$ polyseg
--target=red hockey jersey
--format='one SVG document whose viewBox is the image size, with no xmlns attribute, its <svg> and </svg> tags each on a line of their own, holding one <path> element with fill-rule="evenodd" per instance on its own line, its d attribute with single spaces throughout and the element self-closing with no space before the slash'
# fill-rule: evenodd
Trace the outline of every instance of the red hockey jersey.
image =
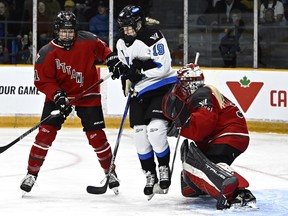
<svg viewBox="0 0 288 216">
<path fill-rule="evenodd" d="M 204 152 L 211 144 L 227 144 L 232 146 L 243 152 L 245 151 L 248 146 L 249 140 L 249 136 L 246 121 L 242 113 L 238 108 L 238 107 L 225 97 L 223 95 L 224 103 L 224 108 L 221 109 L 217 99 L 210 88 L 205 86 L 200 88 L 196 90 L 191 99 L 191 104 L 190 108 L 191 114 L 189 123 L 181 129 L 181 135 L 196 142 L 198 147 Z M 239 139 L 239 136 L 243 138 L 244 139 Z"/>
<path fill-rule="evenodd" d="M 56 44 L 55 44 L 53 40 L 43 47 L 42 47 L 37 55 L 34 70 L 34 84 L 40 91 L 46 95 L 46 101 L 53 101 L 53 98 L 56 91 L 60 89 L 66 92 L 69 99 L 71 99 L 90 87 L 92 85 L 99 80 L 99 75 L 94 64 L 96 59 L 101 62 L 105 61 L 107 56 L 111 51 L 105 43 L 89 32 L 83 31 L 79 31 L 76 37 L 76 39 L 70 51 L 68 51 Z M 89 92 L 72 105 L 87 106 L 94 106 L 101 105 L 101 96 L 98 88 L 95 88 L 93 91 Z"/>
</svg>

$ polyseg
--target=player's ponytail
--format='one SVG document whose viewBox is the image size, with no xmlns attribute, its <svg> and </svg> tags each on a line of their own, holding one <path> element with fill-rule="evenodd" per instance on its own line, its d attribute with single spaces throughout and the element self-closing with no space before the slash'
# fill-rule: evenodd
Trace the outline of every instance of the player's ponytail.
<svg viewBox="0 0 288 216">
<path fill-rule="evenodd" d="M 224 104 L 224 100 L 223 96 L 219 90 L 214 86 L 210 84 L 206 84 L 204 85 L 211 89 L 212 92 L 216 98 L 221 109 L 223 109 L 225 105 Z"/>
</svg>

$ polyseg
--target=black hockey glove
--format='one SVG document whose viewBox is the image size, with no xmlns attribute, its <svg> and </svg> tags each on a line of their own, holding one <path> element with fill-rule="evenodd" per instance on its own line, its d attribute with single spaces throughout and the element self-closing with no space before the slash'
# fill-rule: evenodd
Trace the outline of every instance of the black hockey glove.
<svg viewBox="0 0 288 216">
<path fill-rule="evenodd" d="M 118 56 L 114 53 L 110 53 L 107 57 L 107 64 L 109 71 L 113 73 L 112 78 L 113 79 L 117 79 L 128 70 L 128 67 L 119 60 Z"/>
<path fill-rule="evenodd" d="M 180 131 L 181 130 L 174 125 L 176 124 L 172 122 L 168 127 L 167 132 L 167 136 L 170 137 L 178 137 Z"/>
<path fill-rule="evenodd" d="M 133 59 L 132 64 L 127 72 L 123 74 L 123 79 L 128 79 L 133 83 L 135 84 L 139 82 L 145 75 L 141 73 L 141 71 L 143 67 L 143 63 L 142 61 L 137 59 Z"/>
<path fill-rule="evenodd" d="M 61 90 L 57 90 L 54 96 L 54 98 L 55 108 L 59 110 L 61 115 L 65 120 L 70 113 L 71 113 L 72 109 L 71 105 L 68 105 L 69 101 L 65 92 Z"/>
</svg>

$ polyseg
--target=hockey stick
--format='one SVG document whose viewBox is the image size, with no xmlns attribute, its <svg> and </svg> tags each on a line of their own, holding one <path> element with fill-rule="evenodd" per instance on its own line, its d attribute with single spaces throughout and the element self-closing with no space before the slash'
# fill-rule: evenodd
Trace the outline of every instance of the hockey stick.
<svg viewBox="0 0 288 216">
<path fill-rule="evenodd" d="M 78 95 L 70 101 L 69 100 L 69 104 L 67 105 L 71 105 L 74 102 L 78 100 L 84 96 L 84 95 L 92 90 L 100 84 L 111 77 L 113 74 L 114 73 L 110 73 L 104 77 L 100 79 L 95 83 L 85 90 Z"/>
<path fill-rule="evenodd" d="M 179 129 L 179 134 L 178 135 L 176 144 L 173 157 L 172 164 L 171 165 L 170 178 L 172 178 L 172 174 L 174 169 L 175 159 L 176 159 L 177 151 L 179 144 L 180 139 L 181 137 L 180 132 L 181 134 L 181 129 Z"/>
<path fill-rule="evenodd" d="M 194 64 L 197 64 L 198 62 L 198 61 L 200 54 L 201 53 L 197 52 L 196 53 Z"/>
<path fill-rule="evenodd" d="M 125 122 L 125 120 L 127 116 L 130 104 L 131 94 L 132 96 L 133 92 L 130 92 L 128 96 L 123 116 L 121 122 L 116 142 L 113 153 L 111 161 L 111 164 L 109 168 L 109 171 L 106 177 L 106 181 L 104 185 L 102 186 L 87 186 L 86 190 L 87 190 L 88 193 L 93 194 L 102 194 L 106 193 L 109 182 L 111 172 L 114 165 L 115 160 L 118 149 L 122 134 Z"/>
<path fill-rule="evenodd" d="M 31 133 L 38 128 L 43 124 L 47 122 L 51 119 L 59 116 L 60 115 L 60 111 L 59 110 L 55 110 L 51 112 L 51 114 L 42 120 L 37 124 L 21 135 L 13 141 L 10 143 L 4 146 L 1 146 L 0 149 L 0 154 L 2 153 L 11 147 L 18 142 Z M 108 75 L 103 78 L 99 80 L 91 86 L 82 92 L 70 101 L 69 101 L 68 105 L 70 105 L 74 102 L 78 100 L 82 97 L 87 93 L 106 80 L 113 75 L 110 72 Z"/>
<path fill-rule="evenodd" d="M 31 128 L 23 134 L 10 143 L 4 146 L 1 146 L 0 149 L 0 154 L 2 153 L 21 140 L 32 132 L 38 128 L 44 123 L 55 117 L 59 116 L 60 115 L 60 111 L 59 110 L 55 110 L 51 112 L 51 114 L 38 123 L 38 124 Z"/>
</svg>

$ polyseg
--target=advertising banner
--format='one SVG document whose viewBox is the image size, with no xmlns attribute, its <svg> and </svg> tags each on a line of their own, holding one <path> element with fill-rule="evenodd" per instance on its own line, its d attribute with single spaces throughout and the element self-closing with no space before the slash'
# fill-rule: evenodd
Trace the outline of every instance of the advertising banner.
<svg viewBox="0 0 288 216">
<path fill-rule="evenodd" d="M 227 97 L 240 108 L 247 119 L 251 120 L 288 121 L 288 71 L 275 70 L 231 69 L 218 69 L 202 68 L 205 78 L 205 83 L 214 85 Z M 42 110 L 45 96 L 35 88 L 33 83 L 34 79 L 33 71 L 33 67 L 16 67 L 9 66 L 5 67 L 1 67 L 0 76 L 0 116 L 31 115 L 40 115 Z M 110 116 L 117 115 L 122 116 L 127 98 L 124 96 L 120 80 L 115 80 L 109 79 L 101 84 L 102 102 L 104 114 Z M 101 77 L 107 76 L 108 71 L 104 66 L 101 70 Z"/>
<path fill-rule="evenodd" d="M 5 67 L 1 66 L 0 69 L 0 115 L 4 116 L 27 115 L 40 115 L 43 107 L 45 96 L 40 92 L 37 89 L 34 85 L 34 76 L 33 67 L 29 66 L 25 67 L 15 67 L 9 66 Z"/>
</svg>

